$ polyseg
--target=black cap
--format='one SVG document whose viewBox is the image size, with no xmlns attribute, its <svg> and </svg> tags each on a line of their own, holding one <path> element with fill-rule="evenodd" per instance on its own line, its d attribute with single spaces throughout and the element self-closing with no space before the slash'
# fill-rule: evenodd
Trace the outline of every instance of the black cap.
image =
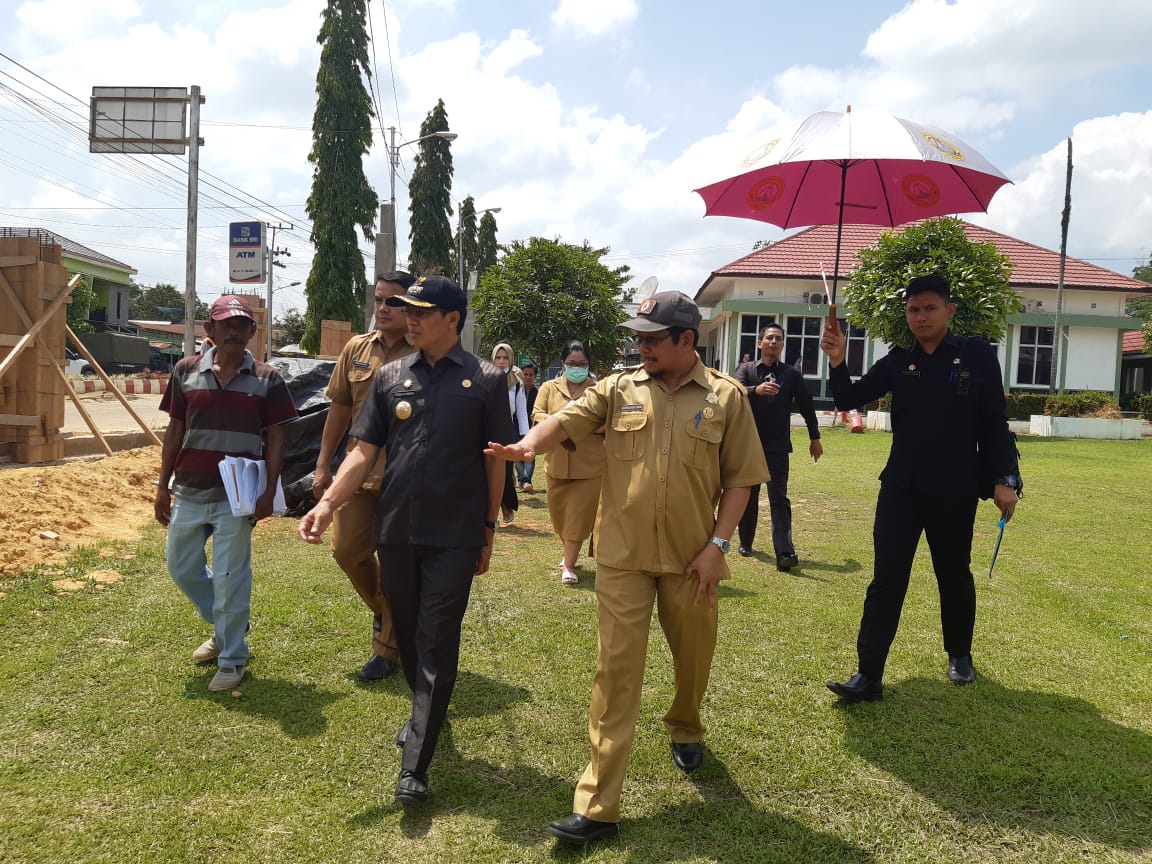
<svg viewBox="0 0 1152 864">
<path fill-rule="evenodd" d="M 642 332 L 654 332 L 676 327 L 694 330 L 698 329 L 702 319 L 698 306 L 691 298 L 680 291 L 658 292 L 640 303 L 636 317 L 619 325 L 620 327 Z"/>
<path fill-rule="evenodd" d="M 393 307 L 412 306 L 420 308 L 439 308 L 447 312 L 455 311 L 464 314 L 467 308 L 467 296 L 458 284 L 444 276 L 432 275 L 421 279 L 409 287 L 405 294 L 392 296 L 386 299 L 386 304 Z"/>
</svg>

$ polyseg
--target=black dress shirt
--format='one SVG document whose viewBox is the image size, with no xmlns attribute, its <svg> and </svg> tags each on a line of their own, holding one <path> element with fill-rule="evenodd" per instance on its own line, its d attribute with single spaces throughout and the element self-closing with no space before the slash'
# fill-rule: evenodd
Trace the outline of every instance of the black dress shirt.
<svg viewBox="0 0 1152 864">
<path fill-rule="evenodd" d="M 490 363 L 464 351 L 459 343 L 433 366 L 426 363 L 422 351 L 382 366 L 375 375 L 372 391 L 352 425 L 350 434 L 372 445 L 387 447 L 387 459 L 375 520 L 375 537 L 377 544 L 410 544 L 443 547 L 482 547 L 486 541 L 484 523 L 487 518 L 488 490 L 484 451 L 488 441 L 506 444 L 516 440 L 508 407 L 507 374 Z"/>
<path fill-rule="evenodd" d="M 880 476 L 882 482 L 913 491 L 977 494 L 982 471 L 997 476 L 1016 473 L 1016 449 L 1008 428 L 1000 363 L 993 348 L 983 339 L 949 334 L 932 354 L 927 354 L 917 345 L 910 349 L 893 349 L 856 382 L 852 382 L 845 363 L 830 370 L 829 381 L 836 404 L 841 409 L 856 408 L 891 392 L 893 437 L 889 459 Z"/>
<path fill-rule="evenodd" d="M 765 453 L 790 453 L 793 449 L 791 441 L 791 412 L 794 405 L 805 421 L 810 440 L 820 439 L 818 423 L 811 395 L 808 390 L 802 374 L 793 366 L 781 363 L 767 364 L 761 361 L 750 361 L 739 365 L 735 377 L 744 386 L 749 399 L 762 447 Z M 780 389 L 776 396 L 764 396 L 754 393 L 755 387 L 767 379 L 769 374 L 774 375 Z"/>
</svg>

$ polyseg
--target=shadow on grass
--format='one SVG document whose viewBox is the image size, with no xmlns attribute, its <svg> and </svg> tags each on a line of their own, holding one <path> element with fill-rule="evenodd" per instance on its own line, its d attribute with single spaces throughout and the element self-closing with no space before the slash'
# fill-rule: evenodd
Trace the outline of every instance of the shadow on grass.
<svg viewBox="0 0 1152 864">
<path fill-rule="evenodd" d="M 343 699 L 347 695 L 317 689 L 314 685 L 257 677 L 247 677 L 236 689 L 244 695 L 235 699 L 230 692 L 213 693 L 207 690 L 208 677 L 199 676 L 188 679 L 184 695 L 185 699 L 208 699 L 218 703 L 223 709 L 273 720 L 279 723 L 284 733 L 293 738 L 304 738 L 318 735 L 327 730 L 327 720 L 324 713 L 327 706 Z"/>
<path fill-rule="evenodd" d="M 867 852 L 833 835 L 819 832 L 788 818 L 756 808 L 731 776 L 725 764 L 707 750 L 702 767 L 685 781 L 692 783 L 703 800 L 683 802 L 641 819 L 622 821 L 620 838 L 614 842 L 613 859 L 644 864 L 674 860 L 703 860 L 741 864 L 752 861 L 768 864 L 795 864 L 799 862 L 831 862 L 838 864 L 861 864 L 874 860 Z M 583 857 L 581 851 L 557 844 L 553 856 L 555 860 L 570 861 Z"/>
<path fill-rule="evenodd" d="M 880 704 L 846 707 L 846 744 L 853 752 L 908 784 L 965 823 L 978 824 L 989 822 L 1029 831 L 1076 837 L 1120 848 L 1145 850 L 1152 847 L 1152 828 L 1148 825 L 1152 798 L 1152 736 L 1108 721 L 1089 702 L 1068 696 L 1009 689 L 982 675 L 974 687 L 952 688 L 936 680 L 914 679 L 897 684 Z"/>
<path fill-rule="evenodd" d="M 831 835 L 821 833 L 786 818 L 757 809 L 731 777 L 725 765 L 710 755 L 692 781 L 703 799 L 675 805 L 646 818 L 622 821 L 620 838 L 604 845 L 612 850 L 613 860 L 644 862 L 695 859 L 742 864 L 751 861 L 780 864 L 799 862 L 834 862 L 838 864 L 865 864 L 873 859 L 862 850 Z M 532 848 L 547 840 L 546 823 L 571 812 L 573 780 L 551 777 L 521 765 L 500 766 L 462 755 L 453 744 L 451 726 L 444 727 L 430 775 L 432 796 L 425 804 L 404 808 L 394 803 L 373 808 L 349 819 L 350 825 L 367 828 L 401 809 L 400 830 L 409 840 L 423 838 L 432 831 L 435 820 L 465 813 L 491 823 L 491 834 L 505 843 Z M 552 850 L 553 860 L 572 861 L 584 859 L 586 851 L 556 842 Z"/>
</svg>

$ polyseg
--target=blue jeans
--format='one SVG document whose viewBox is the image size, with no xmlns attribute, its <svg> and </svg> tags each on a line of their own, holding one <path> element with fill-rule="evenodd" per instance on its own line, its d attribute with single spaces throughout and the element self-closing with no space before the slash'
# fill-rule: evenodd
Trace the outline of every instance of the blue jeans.
<svg viewBox="0 0 1152 864">
<path fill-rule="evenodd" d="M 514 463 L 515 472 L 518 482 L 522 484 L 527 483 L 531 483 L 535 467 L 535 461 L 529 462 L 518 461 Z"/>
<path fill-rule="evenodd" d="M 251 557 L 251 541 L 252 525 L 247 516 L 234 517 L 227 501 L 198 502 L 174 496 L 166 546 L 166 561 L 169 572 L 177 587 L 191 600 L 204 621 L 214 626 L 215 639 L 220 650 L 218 661 L 219 666 L 247 665 L 249 656 L 245 635 L 249 620 L 252 582 Z M 213 543 L 213 568 L 208 567 L 205 546 L 210 536 Z"/>
</svg>

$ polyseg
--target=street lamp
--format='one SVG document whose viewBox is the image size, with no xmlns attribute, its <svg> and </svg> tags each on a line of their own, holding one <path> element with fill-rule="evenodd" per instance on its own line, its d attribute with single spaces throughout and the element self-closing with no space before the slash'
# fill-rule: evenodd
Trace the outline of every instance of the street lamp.
<svg viewBox="0 0 1152 864">
<path fill-rule="evenodd" d="M 448 141 L 453 141 L 458 137 L 457 133 L 446 131 L 437 131 L 408 141 L 396 142 L 397 127 L 388 127 L 390 142 L 386 142 L 388 153 L 390 194 L 389 203 L 380 206 L 380 230 L 377 235 L 374 263 L 376 272 L 370 284 L 366 287 L 365 306 L 365 329 L 371 329 L 373 320 L 374 287 L 376 275 L 396 270 L 397 241 L 396 232 L 395 201 L 396 176 L 398 169 L 400 148 L 432 138 L 438 138 Z"/>
<path fill-rule="evenodd" d="M 266 349 L 265 362 L 270 362 L 272 353 L 272 331 L 273 327 L 272 310 L 272 298 L 273 290 L 269 290 L 267 299 L 266 320 Z M 301 285 L 301 281 L 296 281 L 285 285 L 280 286 L 274 289 L 276 291 Z M 270 273 L 269 286 L 271 286 L 271 275 Z"/>
</svg>

